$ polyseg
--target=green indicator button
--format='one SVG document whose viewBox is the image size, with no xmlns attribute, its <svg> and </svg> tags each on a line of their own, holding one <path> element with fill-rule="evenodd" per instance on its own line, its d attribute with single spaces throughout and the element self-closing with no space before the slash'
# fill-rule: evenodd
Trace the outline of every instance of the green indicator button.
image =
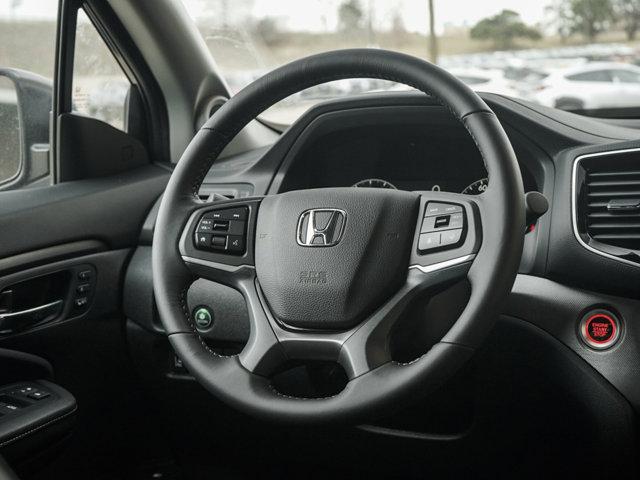
<svg viewBox="0 0 640 480">
<path fill-rule="evenodd" d="M 197 307 L 194 311 L 193 316 L 196 324 L 198 328 L 203 329 L 209 328 L 213 322 L 213 317 L 212 313 L 209 308 L 203 306 Z"/>
</svg>

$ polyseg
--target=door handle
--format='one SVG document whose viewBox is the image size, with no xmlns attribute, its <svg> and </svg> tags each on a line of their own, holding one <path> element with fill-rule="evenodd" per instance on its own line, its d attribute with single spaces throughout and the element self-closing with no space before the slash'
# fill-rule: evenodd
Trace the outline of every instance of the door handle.
<svg viewBox="0 0 640 480">
<path fill-rule="evenodd" d="M 8 334 L 27 329 L 34 326 L 50 321 L 56 318 L 62 310 L 64 303 L 62 298 L 46 304 L 16 312 L 6 312 L 0 313 L 0 335 Z"/>
</svg>

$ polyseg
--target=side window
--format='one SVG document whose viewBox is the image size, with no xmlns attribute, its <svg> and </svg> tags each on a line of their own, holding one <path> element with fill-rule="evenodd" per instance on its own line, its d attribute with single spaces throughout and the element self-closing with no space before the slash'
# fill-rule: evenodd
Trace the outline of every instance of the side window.
<svg viewBox="0 0 640 480">
<path fill-rule="evenodd" d="M 568 76 L 567 78 L 574 81 L 587 82 L 612 82 L 612 78 L 609 71 L 605 70 L 599 70 L 597 71 L 593 71 L 576 74 Z"/>
<path fill-rule="evenodd" d="M 622 83 L 640 83 L 640 73 L 634 72 L 627 70 L 615 70 L 612 72 L 615 80 Z"/>
<path fill-rule="evenodd" d="M 131 85 L 129 81 L 82 8 L 78 12 L 74 60 L 73 89 L 73 110 L 77 112 L 105 122 L 121 130 L 125 129 L 125 108 L 126 98 Z"/>
<path fill-rule="evenodd" d="M 0 132 L 0 190 L 16 189 L 28 184 L 48 183 L 50 178 L 48 158 L 49 126 L 49 116 L 52 106 L 52 81 L 54 73 L 57 9 L 57 1 L 24 0 L 0 3 Z"/>
</svg>

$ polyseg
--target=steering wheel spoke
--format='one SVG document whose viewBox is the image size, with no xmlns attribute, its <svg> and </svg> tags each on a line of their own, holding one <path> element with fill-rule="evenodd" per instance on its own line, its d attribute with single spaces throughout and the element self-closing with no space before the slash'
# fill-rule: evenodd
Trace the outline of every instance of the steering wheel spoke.
<svg viewBox="0 0 640 480">
<path fill-rule="evenodd" d="M 470 267 L 470 262 L 458 264 L 425 274 L 414 269 L 409 271 L 405 285 L 384 305 L 354 331 L 350 335 L 343 344 L 340 354 L 340 361 L 350 379 L 359 377 L 383 365 L 392 361 L 390 349 L 390 339 L 394 328 L 416 297 L 421 296 L 423 301 L 427 300 L 427 296 L 441 291 L 448 286 L 465 278 Z"/>
<path fill-rule="evenodd" d="M 246 370 L 254 374 L 267 377 L 278 367 L 286 361 L 286 355 L 273 328 L 268 316 L 268 310 L 262 304 L 255 276 L 243 279 L 236 284 L 236 288 L 241 292 L 246 301 L 249 314 L 250 328 L 250 334 L 247 344 L 239 356 L 239 361 Z"/>
<path fill-rule="evenodd" d="M 365 320 L 354 328 L 344 331 L 331 332 L 294 329 L 277 320 L 270 311 L 267 303 L 257 283 L 252 294 L 258 295 L 253 300 L 259 299 L 260 304 L 249 300 L 249 296 L 245 294 L 251 309 L 252 322 L 261 321 L 262 333 L 257 330 L 244 354 L 248 360 L 243 362 L 246 368 L 252 371 L 252 365 L 261 365 L 263 374 L 268 374 L 267 367 L 273 369 L 276 365 L 272 362 L 277 357 L 263 358 L 274 353 L 274 340 L 278 342 L 285 357 L 290 360 L 334 361 L 342 365 L 350 381 L 392 361 L 389 349 L 389 341 L 393 329 L 414 300 L 418 295 L 424 300 L 466 277 L 473 261 L 469 260 L 433 270 L 426 274 L 418 269 L 410 269 L 404 284 L 393 296 Z M 271 329 L 263 329 L 267 321 Z M 266 337 L 262 338 L 263 333 L 267 333 Z M 250 351 L 257 347 L 257 352 Z"/>
</svg>

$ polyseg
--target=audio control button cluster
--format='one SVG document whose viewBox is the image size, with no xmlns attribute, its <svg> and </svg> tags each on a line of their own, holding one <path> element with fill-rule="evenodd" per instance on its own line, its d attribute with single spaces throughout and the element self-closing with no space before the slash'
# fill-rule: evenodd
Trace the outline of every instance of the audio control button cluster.
<svg viewBox="0 0 640 480">
<path fill-rule="evenodd" d="M 238 207 L 223 208 L 206 212 L 198 222 L 195 234 L 194 242 L 196 249 L 239 255 L 244 254 L 246 249 L 246 241 L 248 218 L 248 208 L 244 206 Z"/>
</svg>

